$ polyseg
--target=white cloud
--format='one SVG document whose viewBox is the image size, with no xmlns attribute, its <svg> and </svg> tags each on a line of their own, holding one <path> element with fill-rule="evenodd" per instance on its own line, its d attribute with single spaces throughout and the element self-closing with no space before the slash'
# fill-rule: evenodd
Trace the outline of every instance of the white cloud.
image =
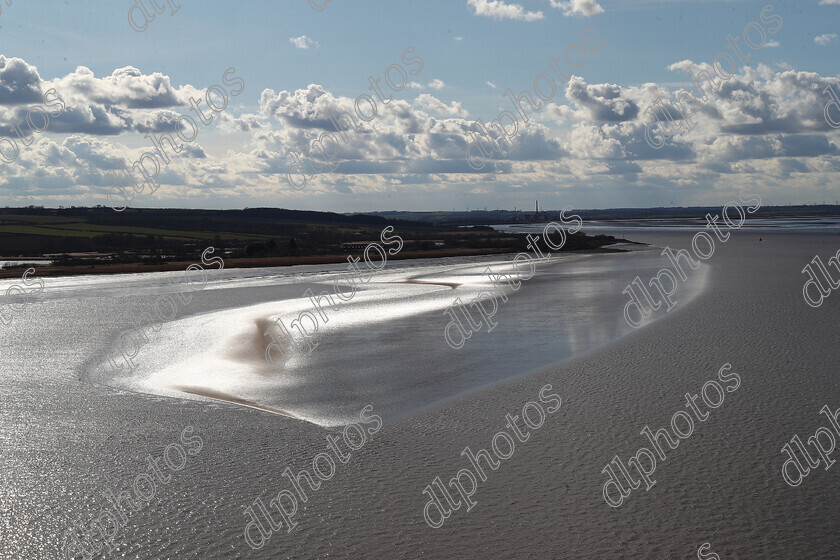
<svg viewBox="0 0 840 560">
<path fill-rule="evenodd" d="M 822 34 L 814 37 L 814 42 L 822 46 L 828 45 L 833 39 L 837 38 L 837 35 L 833 33 Z"/>
<path fill-rule="evenodd" d="M 313 46 L 317 47 L 319 46 L 318 42 L 304 35 L 296 38 L 289 38 L 290 42 L 298 49 L 307 49 Z"/>
<path fill-rule="evenodd" d="M 497 87 L 496 85 L 489 81 L 485 81 L 487 82 L 485 83 L 493 89 L 496 89 Z"/>
<path fill-rule="evenodd" d="M 585 114 L 580 111 L 576 111 L 565 105 L 558 105 L 554 103 L 547 103 L 543 109 L 546 117 L 557 124 L 560 125 L 570 122 L 574 122 L 582 120 L 585 118 Z"/>
<path fill-rule="evenodd" d="M 35 66 L 31 65 L 19 58 L 14 57 L 8 58 L 0 54 L 0 105 L 25 103 L 41 101 L 41 79 Z"/>
<path fill-rule="evenodd" d="M 567 1 L 559 0 L 550 0 L 551 6 L 558 9 L 562 9 L 565 16 L 572 16 L 574 15 L 588 17 L 604 12 L 604 9 L 598 4 L 596 0 L 571 0 Z"/>
<path fill-rule="evenodd" d="M 406 207 L 421 205 L 430 195 L 442 207 L 464 192 L 498 193 L 503 200 L 511 191 L 550 193 L 560 184 L 575 196 L 599 189 L 620 201 L 654 205 L 662 203 L 653 193 L 678 185 L 689 203 L 707 203 L 722 190 L 747 184 L 772 197 L 795 188 L 801 201 L 838 182 L 840 174 L 840 141 L 824 119 L 825 87 L 840 88 L 840 79 L 809 72 L 760 65 L 744 68 L 713 88 L 703 86 L 708 101 L 684 104 L 696 126 L 682 128 L 657 151 L 645 142 L 645 128 L 652 116 L 644 111 L 658 98 L 676 103 L 675 92 L 682 87 L 699 96 L 692 85 L 663 83 L 634 86 L 605 83 L 590 84 L 574 76 L 565 87 L 565 104 L 549 103 L 517 123 L 517 148 L 505 155 L 496 154 L 480 172 L 467 166 L 465 152 L 476 126 L 454 92 L 443 101 L 430 93 L 442 80 L 417 85 L 412 101 L 375 99 L 377 114 L 366 122 L 357 115 L 354 98 L 337 96 L 316 83 L 294 91 L 253 91 L 231 101 L 231 107 L 215 115 L 228 129 L 200 126 L 199 136 L 176 155 L 167 147 L 171 161 L 162 167 L 157 181 L 163 186 L 151 197 L 142 192 L 136 205 L 254 206 L 275 204 L 277 193 L 282 191 L 292 205 L 323 204 L 347 192 L 361 211 L 387 194 Z M 11 196 L 32 196 L 28 203 L 51 205 L 108 203 L 104 194 L 113 181 L 106 171 L 128 166 L 153 147 L 141 137 L 149 130 L 172 133 L 179 114 L 190 116 L 189 97 L 204 95 L 192 85 L 174 86 L 166 74 L 145 74 L 129 66 L 99 78 L 83 65 L 65 76 L 42 78 L 33 64 L 0 58 L 0 125 L 25 116 L 25 104 L 2 102 L 56 88 L 68 107 L 62 116 L 51 121 L 48 130 L 29 145 L 20 144 L 20 156 L 2 169 L 0 187 Z M 321 157 L 319 150 L 307 147 L 320 138 L 328 154 L 338 147 L 334 173 L 318 173 L 300 194 L 289 188 L 284 177 L 292 160 L 285 154 L 295 145 L 306 146 L 310 157 Z M 715 71 L 711 66 L 686 60 L 670 66 L 673 71 Z M 493 114 L 481 115 L 490 131 Z M 342 136 L 331 119 L 340 116 Z M 259 103 L 253 114 L 240 111 Z M 605 204 L 604 199 L 593 198 L 592 205 Z M 357 130 L 348 130 L 353 118 Z"/>
<path fill-rule="evenodd" d="M 501 0 L 467 0 L 467 5 L 472 6 L 475 11 L 475 15 L 490 17 L 499 20 L 507 19 L 527 21 L 532 21 L 544 19 L 544 15 L 541 11 L 533 12 L 526 11 L 520 4 L 508 4 Z"/>
<path fill-rule="evenodd" d="M 453 37 L 453 40 L 458 41 L 462 41 L 463 39 L 464 38 L 460 36 L 457 36 Z"/>
<path fill-rule="evenodd" d="M 771 48 L 781 47 L 781 43 L 775 40 L 767 40 L 764 45 L 764 47 Z"/>
<path fill-rule="evenodd" d="M 427 110 L 443 115 L 454 117 L 460 117 L 465 118 L 469 116 L 469 112 L 463 108 L 460 102 L 453 101 L 448 106 L 444 103 L 431 95 L 423 93 L 418 96 L 415 100 L 415 104 Z"/>
<path fill-rule="evenodd" d="M 582 159 L 622 159 L 626 154 L 620 140 L 616 138 L 610 138 L 601 127 L 587 123 L 580 123 L 575 125 L 569 138 L 568 147 L 571 153 L 575 156 Z"/>
<path fill-rule="evenodd" d="M 136 68 L 129 66 L 114 70 L 111 75 L 99 78 L 87 67 L 79 66 L 71 74 L 40 82 L 39 89 L 45 91 L 54 88 L 63 101 L 66 108 L 63 114 L 48 125 L 50 132 L 65 133 L 84 133 L 98 135 L 113 135 L 128 131 L 149 132 L 173 131 L 180 114 L 175 111 L 188 109 L 190 97 L 203 98 L 204 92 L 190 85 L 175 88 L 171 83 L 170 77 L 157 72 L 147 75 Z M 0 123 L 16 116 L 21 107 L 4 109 L 0 101 Z M 0 69 L 0 100 L 10 94 L 4 92 L 12 86 L 6 83 L 4 74 Z M 21 90 L 25 83 L 17 82 L 14 87 Z M 221 115 L 214 120 L 224 120 L 228 117 Z"/>
<path fill-rule="evenodd" d="M 587 109 L 590 120 L 605 122 L 620 122 L 633 120 L 639 115 L 639 107 L 637 103 L 623 95 L 622 87 L 614 84 L 601 84 L 587 85 L 582 78 L 573 76 L 570 80 L 565 93 L 566 97 L 581 107 Z"/>
<path fill-rule="evenodd" d="M 442 80 L 435 78 L 426 85 L 416 82 L 409 82 L 407 87 L 414 89 L 423 89 L 428 88 L 438 90 L 440 90 L 447 86 Z"/>
<path fill-rule="evenodd" d="M 84 66 L 80 66 L 72 73 L 49 82 L 50 86 L 55 87 L 61 96 L 83 98 L 90 102 L 136 109 L 151 109 L 187 105 L 189 95 L 197 94 L 199 90 L 189 87 L 179 90 L 171 85 L 169 76 L 156 72 L 147 76 L 135 67 L 129 66 L 114 70 L 110 76 L 96 78 L 92 70 Z"/>
<path fill-rule="evenodd" d="M 821 0 L 819 4 L 822 5 L 840 5 L 840 0 Z"/>
</svg>

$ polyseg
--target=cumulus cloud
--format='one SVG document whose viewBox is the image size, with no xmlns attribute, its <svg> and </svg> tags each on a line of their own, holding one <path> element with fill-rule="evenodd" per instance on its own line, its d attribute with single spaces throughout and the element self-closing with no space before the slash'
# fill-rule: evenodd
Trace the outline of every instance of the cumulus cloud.
<svg viewBox="0 0 840 560">
<path fill-rule="evenodd" d="M 777 72 L 764 65 L 754 68 L 745 67 L 727 80 L 717 79 L 715 85 L 705 84 L 702 92 L 694 88 L 675 92 L 656 84 L 645 84 L 640 87 L 623 87 L 613 84 L 586 84 L 581 78 L 573 77 L 567 86 L 566 97 L 576 108 L 551 103 L 543 109 L 542 117 L 561 125 L 574 124 L 565 145 L 572 155 L 582 160 L 602 159 L 694 161 L 707 172 L 743 172 L 747 161 L 785 158 L 802 163 L 802 172 L 812 172 L 827 166 L 817 163 L 823 159 L 838 157 L 838 147 L 822 114 L 826 99 L 822 92 L 827 86 L 840 87 L 840 80 L 808 72 L 789 70 Z M 644 139 L 646 127 L 653 127 L 657 112 L 648 111 L 658 102 L 664 102 L 673 118 L 680 119 L 667 127 L 677 132 L 665 140 L 662 149 L 654 150 Z M 700 69 L 715 73 L 710 66 L 682 60 L 671 69 L 689 69 L 696 75 Z M 785 164 L 785 169 L 793 170 L 792 164 Z M 699 99 L 705 93 L 706 100 Z"/>
<path fill-rule="evenodd" d="M 553 103 L 549 103 L 542 109 L 544 117 L 560 125 L 581 120 L 586 116 L 581 112 L 577 111 L 566 105 L 560 105 Z"/>
<path fill-rule="evenodd" d="M 467 5 L 471 6 L 475 11 L 475 15 L 490 17 L 499 20 L 509 19 L 525 21 L 529 22 L 544 19 L 544 15 L 541 11 L 533 12 L 527 11 L 519 4 L 508 4 L 501 0 L 467 0 Z"/>
<path fill-rule="evenodd" d="M 551 6 L 558 9 L 562 9 L 565 16 L 578 16 L 589 17 L 604 12 L 604 9 L 598 4 L 596 0 L 571 0 L 567 1 L 559 0 L 550 0 Z"/>
<path fill-rule="evenodd" d="M 201 131 L 198 140 L 188 144 L 163 167 L 158 179 L 162 186 L 148 202 L 181 205 L 190 200 L 236 200 L 236 205 L 271 204 L 279 191 L 290 197 L 290 204 L 352 192 L 354 199 L 374 201 L 383 193 L 405 195 L 406 186 L 422 200 L 432 192 L 507 193 L 515 189 L 602 189 L 638 204 L 647 202 L 633 193 L 678 188 L 691 192 L 748 183 L 808 190 L 808 183 L 833 184 L 840 169 L 840 142 L 823 117 L 826 87 L 840 88 L 840 79 L 789 68 L 742 67 L 727 80 L 702 85 L 703 91 L 685 85 L 695 98 L 689 102 L 670 85 L 649 83 L 638 86 L 589 82 L 572 76 L 558 100 L 530 113 L 528 122 L 505 123 L 516 144 L 511 151 L 493 153 L 486 166 L 476 171 L 465 162 L 466 148 L 478 138 L 478 125 L 469 119 L 469 112 L 454 94 L 442 100 L 437 97 L 446 85 L 439 78 L 418 86 L 410 101 L 401 100 L 383 84 L 384 101 L 371 91 L 374 106 L 362 100 L 357 113 L 354 98 L 339 96 L 318 83 L 290 90 L 268 89 L 241 98 L 242 107 L 259 106 L 251 113 L 237 113 L 235 106 L 217 115 L 225 127 Z M 142 153 L 154 149 L 141 136 L 147 132 L 174 132 L 180 114 L 191 115 L 188 98 L 204 94 L 191 85 L 174 86 L 168 76 L 127 66 L 99 78 L 83 65 L 66 76 L 42 80 L 35 67 L 23 61 L 0 57 L 0 134 L 6 134 L 12 118 L 25 119 L 27 105 L 8 101 L 42 92 L 54 86 L 66 103 L 65 113 L 51 121 L 48 130 L 22 149 L 16 161 L 3 167 L 0 187 L 10 192 L 26 189 L 38 201 L 54 204 L 74 200 L 105 203 L 104 191 L 114 182 L 107 169 L 128 168 Z M 645 130 L 654 125 L 652 113 L 644 111 L 659 99 L 671 103 L 674 116 L 694 122 L 666 139 L 660 150 L 645 141 Z M 317 167 L 334 167 L 334 173 L 317 173 L 301 194 L 290 190 L 284 177 L 291 163 L 290 148 Z M 710 65 L 685 60 L 670 65 L 675 72 L 715 71 Z M 495 141 L 502 140 L 490 114 L 481 116 Z M 123 136 L 131 140 L 132 149 L 120 142 Z M 70 135 L 57 141 L 52 133 Z"/>
<path fill-rule="evenodd" d="M 146 76 L 137 68 L 130 66 L 114 70 L 110 76 L 97 78 L 88 67 L 78 66 L 75 71 L 64 77 L 50 81 L 49 85 L 56 88 L 60 95 L 64 98 L 84 99 L 90 102 L 104 105 L 135 109 L 151 109 L 177 106 L 186 104 L 190 94 L 195 93 L 196 89 L 178 90 L 171 85 L 169 77 L 157 72 Z"/>
<path fill-rule="evenodd" d="M 442 89 L 447 86 L 441 79 L 435 78 L 425 85 L 417 82 L 409 82 L 408 87 L 412 89 L 424 89 L 426 88 L 438 90 Z"/>
<path fill-rule="evenodd" d="M 618 122 L 632 120 L 638 116 L 639 108 L 635 102 L 623 96 L 621 87 L 614 84 L 607 84 L 587 85 L 582 78 L 573 76 L 569 81 L 566 91 L 566 97 L 587 110 L 592 120 L 606 122 Z"/>
<path fill-rule="evenodd" d="M 822 34 L 814 37 L 814 42 L 822 46 L 826 46 L 835 39 L 837 38 L 837 35 L 833 33 Z"/>
<path fill-rule="evenodd" d="M 24 120 L 27 109 L 19 104 L 23 101 L 41 103 L 42 97 L 41 90 L 55 89 L 65 106 L 64 114 L 50 121 L 49 131 L 56 133 L 84 133 L 98 135 L 114 135 L 131 130 L 140 132 L 159 131 L 173 131 L 180 115 L 173 110 L 188 108 L 190 97 L 202 97 L 203 92 L 189 85 L 177 88 L 172 85 L 169 77 L 160 73 L 144 74 L 136 68 L 130 66 L 114 70 L 110 76 L 97 78 L 89 68 L 81 65 L 69 74 L 49 80 L 36 79 L 37 71 L 22 60 L 6 67 L 16 68 L 15 76 L 28 75 L 26 87 L 20 79 L 4 80 L 0 70 L 0 98 L 5 98 L 13 107 L 5 107 L 0 102 L 0 134 L 8 135 L 6 123 L 11 123 L 12 119 Z"/>
<path fill-rule="evenodd" d="M 614 138 L 609 138 L 600 127 L 592 124 L 579 124 L 574 126 L 568 142 L 570 152 L 576 157 L 583 159 L 615 159 L 622 158 L 626 155 L 620 141 Z"/>
<path fill-rule="evenodd" d="M 567 154 L 547 128 L 533 121 L 517 125 L 517 148 L 510 153 L 492 155 L 493 164 L 479 170 L 471 168 L 465 161 L 467 143 L 475 137 L 475 124 L 464 119 L 469 114 L 457 100 L 447 104 L 429 94 L 420 94 L 411 105 L 395 99 L 386 104 L 377 103 L 376 117 L 364 123 L 354 111 L 354 99 L 334 96 L 320 85 L 312 84 L 307 89 L 278 93 L 268 90 L 262 93 L 261 113 L 276 121 L 279 126 L 257 131 L 254 137 L 255 148 L 252 154 L 261 173 L 283 174 L 290 161 L 285 155 L 292 147 L 319 166 L 330 165 L 338 176 L 373 175 L 396 176 L 408 173 L 414 174 L 435 173 L 449 175 L 491 173 L 495 169 L 510 169 L 510 161 L 532 162 L 553 161 Z M 335 155 L 326 163 L 321 145 Z M 338 133 L 330 117 L 334 118 L 343 132 Z M 491 133 L 498 141 L 500 135 L 495 131 Z"/>
<path fill-rule="evenodd" d="M 289 39 L 293 46 L 299 49 L 307 49 L 311 47 L 317 47 L 319 46 L 318 42 L 310 38 L 303 34 L 302 36 L 294 38 Z"/>
<path fill-rule="evenodd" d="M 714 85 L 708 81 L 701 84 L 707 101 L 699 100 L 705 113 L 712 116 L 720 132 L 738 134 L 802 133 L 831 130 L 824 118 L 823 110 L 826 101 L 822 93 L 828 86 L 837 87 L 839 80 L 835 78 L 825 78 L 816 73 L 790 70 L 775 72 L 764 64 L 755 69 L 746 67 L 739 73 L 726 80 L 716 79 Z M 706 63 L 696 64 L 691 61 L 680 61 L 669 68 L 688 70 L 697 75 L 700 70 L 714 74 L 714 69 Z M 692 90 L 695 95 L 700 96 L 700 91 Z"/>
<path fill-rule="evenodd" d="M 35 102 L 40 102 L 42 97 L 41 88 L 41 79 L 36 68 L 19 58 L 10 58 L 0 55 L 0 105 L 11 105 Z"/>
<path fill-rule="evenodd" d="M 258 115 L 248 114 L 243 114 L 236 118 L 232 119 L 233 126 L 243 132 L 248 132 L 257 130 L 263 128 L 265 125 L 264 121 Z"/>
<path fill-rule="evenodd" d="M 840 152 L 836 146 L 830 143 L 824 135 L 772 135 L 770 136 L 723 136 L 715 138 L 713 142 L 703 147 L 701 151 L 701 159 L 718 162 L 737 162 L 750 159 L 790 158 L 808 158 L 829 155 L 836 155 Z"/>
<path fill-rule="evenodd" d="M 427 110 L 443 115 L 458 117 L 465 117 L 469 116 L 469 112 L 462 107 L 460 102 L 453 101 L 447 106 L 446 104 L 429 94 L 419 94 L 414 103 Z"/>
<path fill-rule="evenodd" d="M 285 90 L 277 93 L 269 89 L 264 90 L 261 95 L 259 103 L 261 112 L 275 117 L 296 128 L 316 128 L 325 129 L 334 128 L 329 118 L 343 112 L 354 113 L 353 101 L 349 99 L 343 102 L 335 97 L 321 86 L 316 84 L 311 84 L 305 89 L 299 89 L 292 93 Z M 372 111 L 362 107 L 361 111 Z"/>
</svg>

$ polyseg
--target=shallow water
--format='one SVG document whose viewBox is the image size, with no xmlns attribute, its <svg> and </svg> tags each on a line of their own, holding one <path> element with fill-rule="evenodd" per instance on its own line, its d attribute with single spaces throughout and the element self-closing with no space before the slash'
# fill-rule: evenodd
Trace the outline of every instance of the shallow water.
<svg viewBox="0 0 840 560">
<path fill-rule="evenodd" d="M 137 351 L 130 338 L 113 340 L 111 360 L 101 356 L 92 359 L 85 378 L 97 383 L 145 393 L 195 398 L 205 395 L 266 407 L 326 426 L 352 423 L 364 406 L 371 405 L 385 418 L 411 413 L 429 404 L 590 351 L 631 331 L 622 314 L 626 298 L 621 291 L 637 276 L 650 279 L 665 262 L 656 250 L 633 254 L 555 255 L 537 266 L 533 278 L 520 280 L 519 288 L 506 287 L 505 301 L 483 273 L 488 266 L 495 273 L 510 272 L 513 256 L 451 263 L 437 259 L 388 264 L 347 301 L 332 309 L 324 299 L 322 316 L 304 291 L 333 293 L 332 282 L 346 277 L 333 266 L 312 267 L 304 273 L 277 269 L 263 273 L 225 271 L 225 278 L 207 284 L 206 289 L 218 291 L 219 298 L 226 298 L 234 289 L 247 303 L 169 321 L 156 333 L 151 331 Z M 444 330 L 451 319 L 443 312 L 458 299 L 467 304 L 483 293 L 485 310 L 492 314 L 493 301 L 487 293 L 496 293 L 495 325 L 490 332 L 484 323 L 456 350 L 445 341 Z M 298 347 L 287 345 L 292 357 L 279 367 L 266 362 L 267 328 L 276 317 L 287 327 L 306 310 L 319 320 L 317 334 L 306 340 L 295 330 Z M 164 294 L 166 286 L 155 273 L 139 278 L 117 280 L 127 286 L 118 289 L 105 279 L 96 280 L 98 287 L 117 297 L 118 290 Z M 704 265 L 677 288 L 678 308 L 702 290 L 707 269 Z M 268 298 L 255 287 L 277 286 L 276 296 Z M 474 322 L 482 323 L 477 307 L 469 307 Z M 72 281 L 64 281 L 63 289 L 73 292 Z"/>
</svg>

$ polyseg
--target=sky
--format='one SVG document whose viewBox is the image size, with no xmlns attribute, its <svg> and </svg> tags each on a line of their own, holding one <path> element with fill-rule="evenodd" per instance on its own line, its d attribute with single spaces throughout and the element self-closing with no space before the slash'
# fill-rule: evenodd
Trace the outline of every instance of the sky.
<svg viewBox="0 0 840 560">
<path fill-rule="evenodd" d="M 397 210 L 531 209 L 536 198 L 545 209 L 724 205 L 742 190 L 760 195 L 764 205 L 835 202 L 840 198 L 840 127 L 840 104 L 827 108 L 829 87 L 839 95 L 840 0 L 753 1 L 740 0 L 250 0 L 246 2 L 179 0 L 122 0 L 0 1 L 0 198 L 3 205 L 223 208 L 274 207 L 345 212 Z M 527 92 L 517 106 L 505 93 Z M 696 86 L 691 75 L 713 75 Z"/>
</svg>

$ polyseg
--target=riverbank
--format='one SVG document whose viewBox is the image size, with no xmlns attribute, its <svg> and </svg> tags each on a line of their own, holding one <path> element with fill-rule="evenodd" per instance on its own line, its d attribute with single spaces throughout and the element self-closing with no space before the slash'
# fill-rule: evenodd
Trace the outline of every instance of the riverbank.
<svg viewBox="0 0 840 560">
<path fill-rule="evenodd" d="M 183 270 L 195 261 L 184 260 L 159 264 L 131 263 L 110 264 L 105 262 L 86 265 L 35 265 L 36 275 L 40 277 L 121 274 L 130 274 L 150 272 L 162 272 Z M 338 264 L 347 262 L 348 254 L 308 256 L 245 258 L 225 258 L 225 269 L 252 268 L 326 264 Z M 517 252 L 504 248 L 491 248 L 485 249 L 462 248 L 452 249 L 413 251 L 403 251 L 396 255 L 388 257 L 388 260 L 403 260 L 425 258 L 479 256 L 512 253 Z M 0 269 L 0 279 L 20 277 L 26 266 L 21 266 L 16 268 Z M 602 247 L 570 252 L 599 253 L 620 252 L 620 250 Z"/>
</svg>

